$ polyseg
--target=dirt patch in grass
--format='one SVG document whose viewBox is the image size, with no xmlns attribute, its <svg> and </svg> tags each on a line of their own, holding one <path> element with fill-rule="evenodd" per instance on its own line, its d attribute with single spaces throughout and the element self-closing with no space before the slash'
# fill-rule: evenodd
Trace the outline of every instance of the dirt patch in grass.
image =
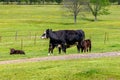
<svg viewBox="0 0 120 80">
<path fill-rule="evenodd" d="M 104 53 L 94 53 L 80 54 L 73 54 L 65 55 L 55 56 L 51 56 L 36 58 L 22 59 L 14 60 L 0 61 L 0 64 L 8 64 L 19 63 L 32 62 L 44 61 L 48 61 L 49 59 L 49 61 L 60 60 L 65 60 L 76 59 L 89 58 L 96 58 L 107 57 L 111 57 L 120 56 L 120 52 L 108 52 Z"/>
</svg>

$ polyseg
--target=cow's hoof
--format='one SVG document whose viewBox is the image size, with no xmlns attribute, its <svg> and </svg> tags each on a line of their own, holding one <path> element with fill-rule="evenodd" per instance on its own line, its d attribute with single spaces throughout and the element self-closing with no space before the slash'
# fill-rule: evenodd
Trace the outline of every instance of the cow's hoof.
<svg viewBox="0 0 120 80">
<path fill-rule="evenodd" d="M 50 56 L 50 53 L 48 53 L 48 56 Z"/>
</svg>

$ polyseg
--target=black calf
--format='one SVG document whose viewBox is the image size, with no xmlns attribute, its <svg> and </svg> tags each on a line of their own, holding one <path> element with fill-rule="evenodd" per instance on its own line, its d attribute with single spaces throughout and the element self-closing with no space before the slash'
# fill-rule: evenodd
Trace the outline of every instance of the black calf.
<svg viewBox="0 0 120 80">
<path fill-rule="evenodd" d="M 13 48 L 11 49 L 10 50 L 10 55 L 15 54 L 25 54 L 25 52 L 21 50 L 16 50 Z"/>
</svg>

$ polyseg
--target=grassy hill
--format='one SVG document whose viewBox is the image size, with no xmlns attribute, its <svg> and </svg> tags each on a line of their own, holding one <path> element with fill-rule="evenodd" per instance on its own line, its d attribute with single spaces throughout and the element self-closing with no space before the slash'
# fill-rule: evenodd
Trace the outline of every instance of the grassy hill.
<svg viewBox="0 0 120 80">
<path fill-rule="evenodd" d="M 93 17 L 91 14 L 85 13 L 81 13 L 78 17 L 77 24 L 72 23 L 74 22 L 73 18 L 70 13 L 65 11 L 61 6 L 57 5 L 0 5 L 0 60 L 5 60 L 23 58 L 27 58 L 36 57 L 47 56 L 48 50 L 48 40 L 44 40 L 40 39 L 40 37 L 44 31 L 44 30 L 49 28 L 55 30 L 71 29 L 74 30 L 78 29 L 82 29 L 84 30 L 86 35 L 86 39 L 89 38 L 92 40 L 92 52 L 103 52 L 120 51 L 120 16 L 119 18 L 120 10 L 120 6 L 114 5 L 116 6 L 110 6 L 110 10 L 111 14 L 109 15 L 103 15 L 98 17 L 99 21 L 97 22 L 93 22 Z M 9 55 L 9 49 L 11 48 L 20 49 L 22 48 L 26 53 L 26 55 L 15 55 L 13 56 Z M 77 53 L 77 51 L 76 46 L 75 46 L 68 49 L 67 50 L 67 54 L 70 54 Z M 56 48 L 54 51 L 55 56 L 56 55 L 58 55 L 58 52 Z"/>
</svg>

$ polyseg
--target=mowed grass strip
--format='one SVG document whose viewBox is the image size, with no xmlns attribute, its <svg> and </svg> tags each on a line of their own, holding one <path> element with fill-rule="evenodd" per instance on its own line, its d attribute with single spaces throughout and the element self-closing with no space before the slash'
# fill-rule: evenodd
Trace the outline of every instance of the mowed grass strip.
<svg viewBox="0 0 120 80">
<path fill-rule="evenodd" d="M 44 31 L 45 30 L 49 28 L 55 30 L 61 30 L 68 29 L 72 30 L 81 29 L 85 31 L 86 37 L 86 38 L 90 38 L 92 41 L 92 52 L 107 52 L 120 51 L 120 42 L 119 44 L 120 38 L 120 16 L 119 18 L 120 10 L 120 6 L 113 5 L 109 7 L 110 9 L 111 14 L 110 15 L 106 15 L 98 16 L 99 21 L 97 22 L 95 22 L 91 21 L 95 18 L 90 14 L 86 13 L 80 13 L 84 16 L 79 15 L 77 19 L 77 24 L 74 24 L 73 16 L 68 12 L 65 12 L 65 11 L 62 6 L 58 5 L 0 5 L 0 60 L 6 60 L 22 58 L 27 58 L 38 57 L 47 56 L 48 50 L 48 46 L 49 40 L 42 40 L 40 37 Z M 26 55 L 15 55 L 13 56 L 9 55 L 9 49 L 11 48 L 20 49 L 22 48 L 26 53 Z M 77 51 L 76 46 L 75 46 L 68 49 L 67 50 L 67 54 L 70 54 L 77 53 Z M 54 55 L 58 55 L 58 52 L 56 48 L 54 51 Z M 22 47 L 21 45 L 22 43 Z"/>
<path fill-rule="evenodd" d="M 108 57 L 110 58 L 106 58 L 88 59 L 81 59 L 73 60 L 51 61 L 35 62 L 15 64 L 8 64 L 0 65 L 0 79 L 3 80 L 57 80 L 91 80 L 119 80 L 120 78 L 120 57 Z"/>
</svg>

